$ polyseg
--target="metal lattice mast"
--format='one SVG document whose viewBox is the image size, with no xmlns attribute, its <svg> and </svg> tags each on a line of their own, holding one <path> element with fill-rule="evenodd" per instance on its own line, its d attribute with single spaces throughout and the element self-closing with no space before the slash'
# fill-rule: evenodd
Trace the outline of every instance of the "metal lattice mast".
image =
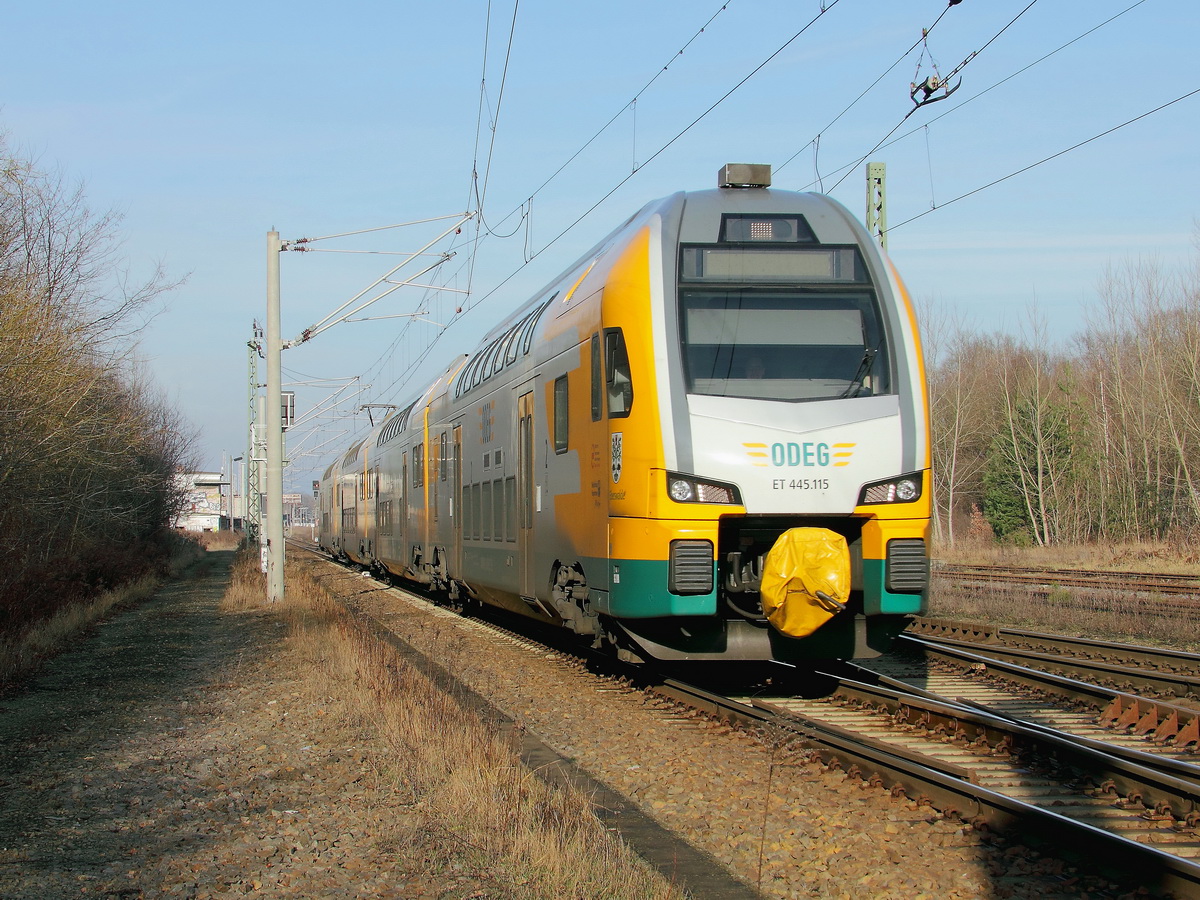
<svg viewBox="0 0 1200 900">
<path fill-rule="evenodd" d="M 247 474 L 244 504 L 245 526 L 248 543 L 258 542 L 261 534 L 261 491 L 259 465 L 265 454 L 261 446 L 258 424 L 259 418 L 259 390 L 261 386 L 258 381 L 257 364 L 261 351 L 263 330 L 256 320 L 253 324 L 253 339 L 248 342 L 248 369 L 249 373 L 248 408 L 248 450 L 246 456 Z"/>
<path fill-rule="evenodd" d="M 871 162 L 866 165 L 866 228 L 886 252 L 887 247 L 886 202 L 886 164 L 881 162 Z"/>
</svg>

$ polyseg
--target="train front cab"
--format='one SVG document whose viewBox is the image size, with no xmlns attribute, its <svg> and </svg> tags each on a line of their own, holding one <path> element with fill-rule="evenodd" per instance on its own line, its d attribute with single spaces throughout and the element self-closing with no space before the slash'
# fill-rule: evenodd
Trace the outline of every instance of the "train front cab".
<svg viewBox="0 0 1200 900">
<path fill-rule="evenodd" d="M 677 308 L 667 278 L 663 320 L 655 322 L 653 258 L 656 242 L 664 248 L 662 268 L 671 266 L 679 245 L 686 273 L 686 241 L 647 228 L 610 273 L 604 296 L 605 326 L 624 324 L 622 348 L 631 381 L 632 407 L 616 416 L 609 410 L 613 479 L 609 486 L 609 582 L 601 610 L 631 642 L 635 654 L 663 659 L 810 659 L 872 657 L 885 651 L 910 617 L 925 608 L 928 574 L 927 546 L 931 492 L 923 369 L 912 312 L 903 287 L 861 229 L 829 209 L 821 226 L 838 237 L 829 247 L 772 246 L 771 273 L 785 273 L 790 283 L 715 288 L 696 278 L 696 305 L 688 307 L 686 284 Z M 755 583 L 763 559 L 781 534 L 795 528 L 820 528 L 845 538 L 852 585 L 844 610 L 804 638 L 785 635 L 766 622 Z M 725 388 L 724 374 L 749 364 L 749 350 L 771 354 L 784 365 L 828 355 L 836 371 L 822 376 L 835 392 L 808 402 L 771 402 L 769 395 L 740 397 Z M 726 343 L 707 357 L 699 335 L 707 326 L 705 303 L 723 313 L 733 295 L 750 331 L 760 328 L 755 347 Z M 825 454 L 819 480 L 799 478 L 747 457 L 793 452 Z M 780 338 L 773 303 L 792 316 L 813 308 L 822 347 L 798 347 L 802 340 Z M 815 287 L 799 287 L 789 268 L 806 273 L 819 264 L 837 272 Z M 793 494 L 790 503 L 764 485 L 814 481 L 825 489 Z M 699 246 L 694 255 L 716 266 L 725 247 Z M 770 227 L 790 217 L 776 213 L 764 218 Z M 679 346 L 679 364 L 662 366 Z M 772 202 L 753 198 L 744 203 L 749 209 Z M 851 322 L 863 337 L 845 338 Z M 761 311 L 761 327 L 746 310 Z M 734 216 L 721 212 L 721 229 Z"/>
<path fill-rule="evenodd" d="M 758 659 L 801 660 L 873 657 L 885 652 L 909 618 L 925 609 L 927 575 L 928 499 L 882 511 L 859 507 L 851 517 L 748 516 L 743 509 L 717 508 L 696 504 L 684 511 L 668 495 L 668 474 L 661 470 L 653 473 L 664 487 L 654 492 L 652 505 L 665 515 L 644 518 L 614 517 L 610 522 L 612 557 L 607 610 L 642 654 L 661 659 Z M 769 625 L 763 614 L 755 577 L 746 577 L 745 565 L 761 573 L 762 560 L 780 535 L 790 529 L 816 527 L 842 535 L 848 545 L 853 587 L 847 608 L 806 638 L 789 637 Z M 665 556 L 652 550 L 665 547 Z"/>
</svg>

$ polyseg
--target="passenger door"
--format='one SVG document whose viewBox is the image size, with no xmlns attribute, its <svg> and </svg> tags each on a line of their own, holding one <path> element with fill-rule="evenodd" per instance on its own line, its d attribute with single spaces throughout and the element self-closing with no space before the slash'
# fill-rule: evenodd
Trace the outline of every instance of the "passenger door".
<svg viewBox="0 0 1200 900">
<path fill-rule="evenodd" d="M 534 425 L 534 393 L 521 394 L 518 400 L 518 548 L 520 591 L 523 596 L 535 597 L 533 565 L 533 527 L 535 506 Z"/>
</svg>

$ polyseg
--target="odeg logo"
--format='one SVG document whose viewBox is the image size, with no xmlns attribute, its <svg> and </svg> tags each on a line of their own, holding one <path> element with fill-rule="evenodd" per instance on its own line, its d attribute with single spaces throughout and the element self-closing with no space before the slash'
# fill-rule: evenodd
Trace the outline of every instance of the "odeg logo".
<svg viewBox="0 0 1200 900">
<path fill-rule="evenodd" d="M 812 442 L 798 443 L 775 443 L 771 445 L 771 456 L 772 464 L 777 467 L 795 467 L 799 466 L 812 467 L 824 467 L 830 465 L 830 445 L 823 442 Z"/>
<path fill-rule="evenodd" d="M 751 459 L 753 465 L 763 467 L 843 467 L 849 465 L 857 444 L 852 442 L 827 443 L 823 442 L 777 442 L 769 445 L 762 443 L 743 443 L 747 454 Z"/>
</svg>

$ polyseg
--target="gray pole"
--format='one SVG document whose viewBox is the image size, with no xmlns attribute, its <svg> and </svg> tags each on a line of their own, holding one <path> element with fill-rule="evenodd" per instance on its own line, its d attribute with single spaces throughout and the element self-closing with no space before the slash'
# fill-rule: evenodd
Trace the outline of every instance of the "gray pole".
<svg viewBox="0 0 1200 900">
<path fill-rule="evenodd" d="M 866 221 L 867 229 L 878 242 L 883 250 L 887 250 L 886 193 L 886 164 L 881 162 L 870 162 L 866 168 L 867 190 L 867 210 Z"/>
<path fill-rule="evenodd" d="M 282 420 L 281 361 L 280 264 L 281 242 L 277 231 L 271 230 L 267 237 L 267 297 L 266 352 L 267 376 L 265 421 L 267 454 L 266 488 L 267 504 L 265 527 L 267 550 L 267 597 L 269 602 L 278 602 L 284 598 L 284 569 L 285 559 L 282 492 Z"/>
<path fill-rule="evenodd" d="M 262 417 L 260 411 L 261 385 L 258 381 L 258 357 L 262 350 L 263 331 L 256 319 L 253 324 L 252 340 L 248 341 L 248 446 L 246 454 L 246 489 L 245 530 L 248 546 L 252 544 L 261 545 L 263 539 L 261 533 L 261 462 L 265 454 L 260 449 L 260 426 Z"/>
</svg>

